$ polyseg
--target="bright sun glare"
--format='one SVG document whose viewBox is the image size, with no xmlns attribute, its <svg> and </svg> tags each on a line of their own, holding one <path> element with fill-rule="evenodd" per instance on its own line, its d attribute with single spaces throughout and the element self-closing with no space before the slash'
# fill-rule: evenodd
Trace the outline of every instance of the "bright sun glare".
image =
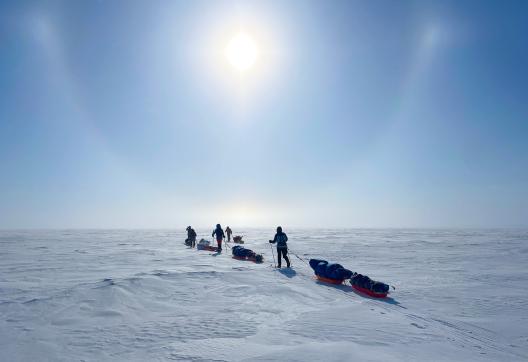
<svg viewBox="0 0 528 362">
<path fill-rule="evenodd" d="M 249 69 L 253 66 L 257 59 L 258 54 L 258 50 L 256 44 L 252 38 L 248 35 L 244 33 L 240 33 L 233 37 L 230 41 L 225 49 L 225 55 L 230 64 L 235 68 L 240 71 L 245 71 Z"/>
</svg>

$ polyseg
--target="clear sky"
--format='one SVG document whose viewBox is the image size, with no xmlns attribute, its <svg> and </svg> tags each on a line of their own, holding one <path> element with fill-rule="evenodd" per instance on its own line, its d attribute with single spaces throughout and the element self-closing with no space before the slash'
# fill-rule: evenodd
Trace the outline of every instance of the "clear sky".
<svg viewBox="0 0 528 362">
<path fill-rule="evenodd" d="M 153 227 L 212 226 L 218 222 L 232 226 L 389 227 L 528 227 L 528 1 L 120 1 L 4 1 L 0 5 L 0 228 Z M 248 35 L 258 51 L 253 65 L 243 72 L 231 66 L 223 51 L 238 33 Z"/>
</svg>

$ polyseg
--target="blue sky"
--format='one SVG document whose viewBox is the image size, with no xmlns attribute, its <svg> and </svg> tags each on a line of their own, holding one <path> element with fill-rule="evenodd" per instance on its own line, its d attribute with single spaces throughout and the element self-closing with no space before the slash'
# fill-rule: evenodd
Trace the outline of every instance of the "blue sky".
<svg viewBox="0 0 528 362">
<path fill-rule="evenodd" d="M 235 226 L 394 227 L 527 227 L 528 219 L 528 3 L 485 1 L 217 1 L 3 1 L 0 7 L 0 228 L 152 227 L 210 226 L 218 222 Z M 254 67 L 241 75 L 229 65 L 221 52 L 231 37 L 241 31 L 252 36 L 260 52 Z"/>
</svg>

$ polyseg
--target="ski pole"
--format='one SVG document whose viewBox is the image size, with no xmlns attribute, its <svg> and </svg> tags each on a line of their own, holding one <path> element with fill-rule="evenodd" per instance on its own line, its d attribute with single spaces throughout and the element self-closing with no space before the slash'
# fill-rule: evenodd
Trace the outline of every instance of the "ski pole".
<svg viewBox="0 0 528 362">
<path fill-rule="evenodd" d="M 276 267 L 275 257 L 274 254 L 273 247 L 270 242 L 270 247 L 272 251 L 273 259 L 274 263 L 274 267 Z"/>
</svg>

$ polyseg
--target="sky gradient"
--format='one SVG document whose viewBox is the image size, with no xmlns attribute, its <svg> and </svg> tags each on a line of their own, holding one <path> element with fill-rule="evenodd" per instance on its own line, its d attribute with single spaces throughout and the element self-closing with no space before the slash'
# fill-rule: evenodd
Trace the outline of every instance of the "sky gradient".
<svg viewBox="0 0 528 362">
<path fill-rule="evenodd" d="M 116 1 L 2 1 L 0 14 L 0 228 L 145 228 L 222 225 L 238 226 L 379 227 L 528 227 L 528 1 L 517 1 Z M 261 51 L 254 68 L 241 75 L 229 66 L 221 51 L 240 29 L 252 36 Z"/>
</svg>

